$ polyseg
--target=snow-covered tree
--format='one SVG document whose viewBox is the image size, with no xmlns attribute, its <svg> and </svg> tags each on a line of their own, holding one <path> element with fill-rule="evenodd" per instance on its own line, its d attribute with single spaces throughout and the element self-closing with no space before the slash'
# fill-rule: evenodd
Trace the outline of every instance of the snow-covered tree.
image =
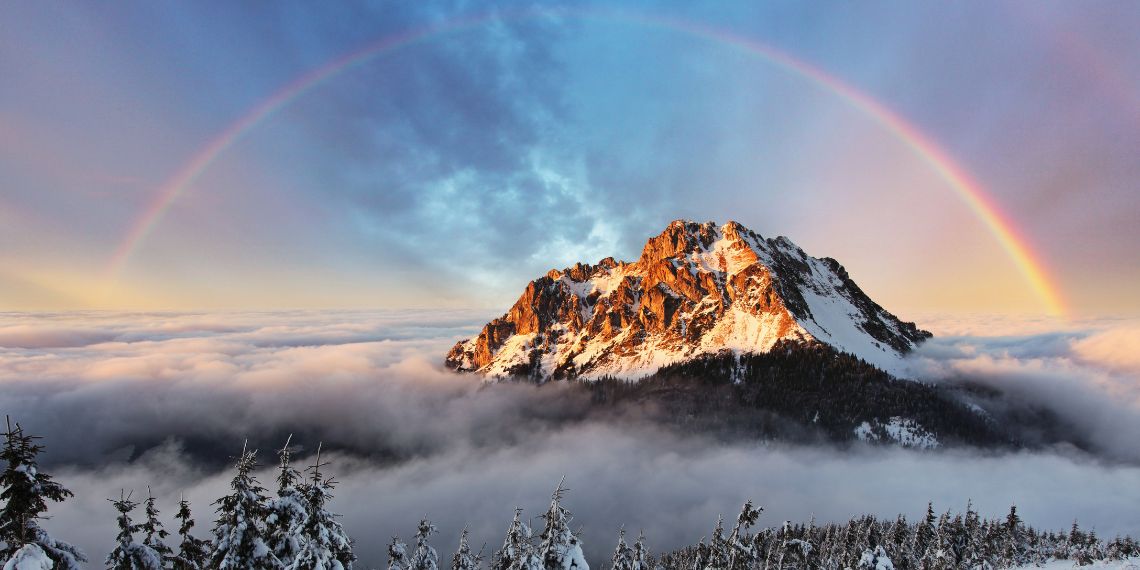
<svg viewBox="0 0 1140 570">
<path fill-rule="evenodd" d="M 452 570 L 476 570 L 479 566 L 482 560 L 482 553 L 476 554 L 472 553 L 468 539 L 468 530 L 465 526 L 461 534 L 458 547 L 452 559 Z"/>
<path fill-rule="evenodd" d="M 156 500 L 148 486 L 148 497 L 145 503 L 145 511 L 146 520 L 140 527 L 140 531 L 144 533 L 143 544 L 155 551 L 164 562 L 173 559 L 173 551 L 164 541 L 169 536 L 169 532 L 165 530 L 164 526 L 158 518 L 159 512 L 156 506 Z"/>
<path fill-rule="evenodd" d="M 407 550 L 407 545 L 394 536 L 388 547 L 388 570 L 410 570 L 411 565 Z"/>
<path fill-rule="evenodd" d="M 38 544 L 33 543 L 29 543 L 16 550 L 3 566 L 3 570 L 52 570 L 55 564 Z"/>
<path fill-rule="evenodd" d="M 894 570 L 894 566 L 889 556 L 883 547 L 880 545 L 864 551 L 857 566 L 858 570 Z"/>
<path fill-rule="evenodd" d="M 311 467 L 312 473 L 311 480 L 297 489 L 304 509 L 296 531 L 298 549 L 294 558 L 285 568 L 289 570 L 350 570 L 356 558 L 352 551 L 352 543 L 333 513 L 329 512 L 326 507 L 328 502 L 332 497 L 331 492 L 336 482 L 331 478 L 323 478 L 319 469 L 327 464 L 320 461 L 320 447 L 318 447 L 315 464 Z"/>
<path fill-rule="evenodd" d="M 184 496 L 180 496 L 179 509 L 175 517 L 180 523 L 178 532 L 180 540 L 178 553 L 172 560 L 172 570 L 203 570 L 209 558 L 209 542 L 192 536 L 191 531 L 195 524 L 191 514 L 190 505 Z"/>
<path fill-rule="evenodd" d="M 116 538 L 117 544 L 115 548 L 108 556 L 105 562 L 109 570 L 163 570 L 164 562 L 160 554 L 150 547 L 144 544 L 135 542 L 133 534 L 142 529 L 142 525 L 133 524 L 130 513 L 138 506 L 137 502 L 131 500 L 130 495 L 123 492 L 118 500 L 109 499 L 119 514 L 117 519 L 119 531 Z"/>
<path fill-rule="evenodd" d="M 508 528 L 502 547 L 494 554 L 492 562 L 492 570 L 539 570 L 543 568 L 542 560 L 536 552 L 533 542 L 532 530 L 521 518 L 522 509 L 516 508 L 513 520 Z"/>
<path fill-rule="evenodd" d="M 429 543 L 431 535 L 438 533 L 437 528 L 426 519 L 421 519 L 417 527 L 416 540 L 416 544 L 411 557 L 411 570 L 438 570 L 438 555 L 436 550 Z"/>
<path fill-rule="evenodd" d="M 633 547 L 633 570 L 649 570 L 649 554 L 645 544 L 645 538 L 644 531 L 641 531 Z"/>
<path fill-rule="evenodd" d="M 538 553 L 546 570 L 588 570 L 588 565 L 584 557 L 579 537 L 571 530 L 569 524 L 572 519 L 571 514 L 561 505 L 562 497 L 566 491 L 560 483 L 552 495 L 550 507 L 543 517 L 545 524 Z"/>
<path fill-rule="evenodd" d="M 1025 565 L 1028 561 L 1026 554 L 1027 546 L 1022 522 L 1016 511 L 1016 506 L 1012 505 L 1003 527 L 1004 533 L 1004 549 L 1002 553 L 1000 562 L 1002 566 L 1008 567 Z"/>
<path fill-rule="evenodd" d="M 755 508 L 749 499 L 743 506 L 736 523 L 727 541 L 729 551 L 728 568 L 732 570 L 739 568 L 751 568 L 757 559 L 757 554 L 754 549 L 751 541 L 744 538 L 744 533 L 758 521 L 760 515 L 763 511 L 763 507 Z"/>
<path fill-rule="evenodd" d="M 625 530 L 623 526 L 619 531 L 618 541 L 611 559 L 611 570 L 633 570 L 634 566 L 634 560 L 633 551 L 627 544 L 625 540 Z"/>
<path fill-rule="evenodd" d="M 8 419 L 3 449 L 0 453 L 0 458 L 6 465 L 0 477 L 0 501 L 4 502 L 0 510 L 0 561 L 9 564 L 20 552 L 20 563 L 31 566 L 40 552 L 51 561 L 55 570 L 78 570 L 87 557 L 76 547 L 51 537 L 39 524 L 48 508 L 48 502 L 61 502 L 73 496 L 72 492 L 53 480 L 51 476 L 39 469 L 37 457 L 45 448 L 35 442 L 38 437 L 26 435 L 18 422 L 14 427 Z M 37 548 L 24 548 L 34 544 Z"/>
<path fill-rule="evenodd" d="M 232 493 L 216 501 L 218 517 L 213 530 L 214 540 L 214 549 L 209 565 L 212 570 L 279 570 L 281 565 L 266 543 L 264 523 L 267 513 L 265 490 L 258 483 L 252 473 L 256 466 L 256 451 L 250 451 L 244 446 L 236 464 L 237 473 L 231 482 Z"/>
<path fill-rule="evenodd" d="M 727 542 L 724 535 L 723 522 L 723 516 L 719 516 L 708 546 L 708 554 L 705 563 L 705 569 L 710 570 L 722 570 L 728 568 L 729 556 L 729 551 Z"/>
<path fill-rule="evenodd" d="M 927 513 L 923 520 L 919 522 L 915 529 L 910 553 L 911 557 L 908 566 L 915 569 L 930 569 L 933 554 L 936 548 L 935 524 L 936 520 L 933 509 L 932 503 L 928 503 Z"/>
<path fill-rule="evenodd" d="M 290 445 L 292 436 L 290 435 L 282 449 L 278 451 L 279 461 L 278 486 L 277 495 L 269 501 L 266 522 L 267 544 L 284 567 L 289 567 L 296 559 L 301 547 L 300 527 L 305 518 L 304 500 L 297 486 L 301 476 L 300 472 L 293 468 L 291 464 L 292 451 Z"/>
</svg>

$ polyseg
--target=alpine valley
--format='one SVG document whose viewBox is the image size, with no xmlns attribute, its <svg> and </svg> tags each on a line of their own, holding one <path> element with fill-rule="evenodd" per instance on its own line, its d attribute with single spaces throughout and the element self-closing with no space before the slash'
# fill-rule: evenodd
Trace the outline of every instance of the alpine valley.
<svg viewBox="0 0 1140 570">
<path fill-rule="evenodd" d="M 488 380 L 571 381 L 592 392 L 596 404 L 624 411 L 632 401 L 659 420 L 681 426 L 772 439 L 867 441 L 926 448 L 948 445 L 1017 446 L 1035 441 L 1064 439 L 1056 434 L 1042 435 L 1042 426 L 1056 426 L 1056 418 L 994 404 L 1002 395 L 966 385 L 931 385 L 911 376 L 904 357 L 932 334 L 894 316 L 867 296 L 836 259 L 811 257 L 786 237 L 766 238 L 734 221 L 722 225 L 678 220 L 647 241 L 638 260 L 626 263 L 608 257 L 593 265 L 579 264 L 534 279 L 506 314 L 486 324 L 477 336 L 457 343 L 445 357 L 447 367 L 479 375 Z"/>
</svg>

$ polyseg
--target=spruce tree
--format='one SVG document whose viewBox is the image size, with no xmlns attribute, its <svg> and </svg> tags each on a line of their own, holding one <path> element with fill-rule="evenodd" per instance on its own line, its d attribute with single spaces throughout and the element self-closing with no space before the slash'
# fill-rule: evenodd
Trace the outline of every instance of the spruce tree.
<svg viewBox="0 0 1140 570">
<path fill-rule="evenodd" d="M 195 524 L 191 514 L 190 505 L 184 496 L 180 496 L 179 507 L 176 518 L 180 523 L 178 532 L 180 539 L 178 554 L 172 559 L 172 570 L 204 570 L 210 555 L 208 541 L 197 538 L 191 535 L 191 531 Z"/>
<path fill-rule="evenodd" d="M 728 567 L 729 555 L 727 542 L 724 536 L 723 523 L 723 516 L 719 516 L 708 545 L 708 553 L 705 562 L 705 568 L 711 570 L 722 570 Z"/>
<path fill-rule="evenodd" d="M 388 548 L 388 570 L 410 570 L 411 566 L 410 560 L 407 551 L 407 545 L 401 541 L 397 536 L 393 536 Z"/>
<path fill-rule="evenodd" d="M 311 468 L 312 474 L 311 480 L 299 488 L 298 492 L 303 501 L 304 512 L 298 528 L 297 537 L 298 550 L 292 562 L 285 566 L 286 570 L 350 570 L 356 558 L 352 552 L 352 543 L 333 513 L 326 509 L 327 502 L 332 498 L 331 492 L 336 482 L 331 478 L 323 478 L 319 469 L 327 464 L 320 461 L 320 446 L 318 446 L 316 460 Z"/>
<path fill-rule="evenodd" d="M 755 508 L 749 499 L 743 506 L 732 532 L 728 538 L 729 558 L 727 567 L 731 570 L 739 568 L 750 568 L 758 557 L 752 546 L 751 541 L 745 539 L 743 533 L 757 522 L 760 515 L 763 511 L 763 507 Z"/>
<path fill-rule="evenodd" d="M 164 541 L 169 536 L 169 532 L 165 530 L 164 526 L 158 518 L 159 512 L 156 507 L 156 501 L 148 486 L 148 497 L 145 503 L 145 512 L 146 520 L 139 528 L 144 534 L 143 544 L 155 551 L 164 562 L 173 559 L 173 551 Z"/>
<path fill-rule="evenodd" d="M 645 545 L 645 538 L 644 531 L 641 531 L 633 547 L 633 570 L 649 570 L 649 554 Z"/>
<path fill-rule="evenodd" d="M 39 437 L 26 435 L 18 423 L 14 426 L 6 417 L 6 428 L 4 446 L 0 456 L 6 465 L 0 477 L 0 499 L 3 503 L 0 512 L 0 563 L 7 563 L 15 559 L 20 551 L 19 559 L 31 564 L 40 551 L 52 562 L 54 570 L 79 570 L 86 557 L 77 547 L 53 538 L 37 522 L 45 517 L 49 502 L 61 502 L 73 496 L 72 492 L 53 480 L 51 476 L 39 469 L 37 457 L 45 448 L 35 442 Z M 23 548 L 35 544 L 35 548 Z"/>
<path fill-rule="evenodd" d="M 1027 562 L 1025 536 L 1022 522 L 1016 511 L 1016 505 L 1012 505 L 1003 527 L 1004 548 L 1001 559 L 1001 565 L 1006 567 L 1019 566 L 1023 565 Z"/>
<path fill-rule="evenodd" d="M 416 544 L 411 557 L 411 570 L 438 570 L 438 555 L 436 550 L 430 544 L 430 537 L 438 532 L 437 528 L 426 519 L 421 519 L 417 527 L 416 540 Z"/>
<path fill-rule="evenodd" d="M 468 540 L 468 530 L 465 526 L 461 534 L 458 547 L 452 559 L 452 570 L 476 570 L 479 566 L 482 560 L 481 554 L 473 554 L 470 548 Z"/>
<path fill-rule="evenodd" d="M 925 570 L 931 568 L 932 556 L 936 547 L 935 520 L 932 503 L 928 503 L 928 509 L 925 517 L 916 527 L 911 551 L 910 568 Z"/>
<path fill-rule="evenodd" d="M 589 570 L 582 551 L 580 538 L 570 529 L 571 514 L 561 504 L 565 491 L 561 481 L 552 495 L 550 507 L 543 517 L 545 525 L 538 554 L 546 570 Z"/>
<path fill-rule="evenodd" d="M 521 518 L 522 509 L 516 508 L 513 520 L 509 526 L 502 547 L 493 555 L 492 570 L 541 570 L 543 566 L 542 561 L 536 552 L 532 540 L 532 530 Z"/>
<path fill-rule="evenodd" d="M 625 530 L 623 526 L 619 531 L 618 541 L 611 559 L 611 570 L 633 570 L 634 566 L 634 562 L 633 551 L 627 544 L 625 540 Z"/>
<path fill-rule="evenodd" d="M 289 567 L 297 557 L 300 547 L 299 528 L 305 519 L 306 509 L 303 504 L 304 499 L 296 486 L 302 475 L 291 466 L 292 451 L 290 445 L 292 436 L 290 435 L 282 449 L 278 451 L 279 461 L 279 472 L 277 478 L 278 488 L 276 497 L 270 500 L 268 507 L 269 512 L 266 521 L 267 544 L 284 567 Z"/>
<path fill-rule="evenodd" d="M 249 451 L 243 444 L 243 450 L 236 463 L 236 474 L 231 483 L 231 493 L 215 502 L 218 515 L 213 532 L 215 549 L 208 566 L 213 570 L 279 570 L 281 565 L 266 543 L 264 523 L 267 513 L 267 500 L 263 489 L 254 478 L 253 471 L 256 467 L 256 451 Z"/>
<path fill-rule="evenodd" d="M 133 534 L 142 529 L 142 525 L 133 524 L 130 513 L 139 505 L 124 491 L 118 500 L 109 499 L 119 514 L 117 519 L 119 531 L 116 538 L 117 544 L 105 561 L 108 570 L 163 570 L 164 562 L 159 554 L 147 545 L 135 542 Z"/>
</svg>

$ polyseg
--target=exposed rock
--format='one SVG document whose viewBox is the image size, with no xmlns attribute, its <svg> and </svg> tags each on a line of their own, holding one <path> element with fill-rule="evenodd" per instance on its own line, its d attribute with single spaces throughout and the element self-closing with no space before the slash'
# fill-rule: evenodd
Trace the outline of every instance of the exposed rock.
<svg viewBox="0 0 1140 570">
<path fill-rule="evenodd" d="M 535 279 L 505 315 L 487 324 L 477 337 L 455 344 L 445 360 L 450 368 L 493 376 L 526 376 L 537 379 L 614 376 L 633 377 L 651 373 L 661 366 L 728 349 L 741 353 L 769 351 L 779 340 L 824 344 L 856 355 L 889 372 L 899 374 L 901 356 L 931 334 L 901 321 L 868 298 L 835 259 L 810 257 L 784 236 L 769 240 L 733 221 L 721 226 L 677 220 L 647 242 L 638 261 L 626 264 L 607 257 L 595 265 L 576 264 Z"/>
</svg>

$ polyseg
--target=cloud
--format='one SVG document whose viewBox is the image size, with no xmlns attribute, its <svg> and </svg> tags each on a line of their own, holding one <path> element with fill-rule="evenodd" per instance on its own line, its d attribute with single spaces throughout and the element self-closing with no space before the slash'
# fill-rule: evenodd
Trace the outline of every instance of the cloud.
<svg viewBox="0 0 1140 570">
<path fill-rule="evenodd" d="M 0 349 L 0 407 L 46 440 L 45 465 L 78 496 L 52 509 L 48 527 L 85 547 L 96 561 L 111 547 L 113 514 L 105 499 L 126 488 L 142 494 L 150 484 L 168 518 L 181 491 L 194 502 L 200 534 L 212 525 L 211 501 L 224 494 L 231 473 L 221 467 L 247 438 L 265 466 L 290 432 L 301 446 L 298 463 L 307 462 L 318 440 L 335 449 L 331 471 L 340 482 L 332 508 L 341 513 L 366 567 L 382 566 L 385 542 L 396 532 L 408 539 L 418 518 L 426 514 L 442 526 L 436 545 L 446 556 L 464 524 L 471 525 L 475 543 L 496 547 L 516 505 L 536 518 L 563 475 L 571 489 L 567 503 L 584 529 L 587 552 L 594 562 L 606 559 L 620 525 L 646 530 L 652 548 L 660 552 L 706 536 L 719 513 L 730 517 L 749 497 L 768 507 L 762 522 L 773 526 L 784 520 L 843 520 L 862 513 L 918 515 L 932 499 L 937 509 L 962 509 L 969 499 L 988 516 L 999 516 L 1014 502 L 1028 522 L 1039 527 L 1064 528 L 1076 517 L 1102 534 L 1139 533 L 1140 453 L 1136 382 L 1116 355 L 1133 338 L 1116 323 L 1084 323 L 1074 329 L 998 337 L 960 336 L 933 340 L 912 362 L 939 382 L 970 380 L 1001 388 L 1010 400 L 1051 408 L 1098 445 L 1103 458 L 1066 449 L 1000 454 L 956 450 L 934 453 L 859 448 L 843 450 L 717 440 L 665 430 L 627 414 L 598 418 L 579 394 L 555 386 L 487 385 L 441 369 L 442 353 L 458 338 L 474 333 L 487 314 L 442 311 L 320 312 L 133 314 L 91 313 L 6 315 L 0 325 L 9 344 Z M 68 342 L 39 342 L 53 333 Z M 259 478 L 272 487 L 271 469 Z"/>
<path fill-rule="evenodd" d="M 919 348 L 909 360 L 916 377 L 942 382 L 982 384 L 1003 392 L 1001 405 L 1048 411 L 1056 416 L 1074 440 L 1085 442 L 1114 459 L 1140 462 L 1140 444 L 1133 435 L 1140 432 L 1140 367 L 1136 366 L 1135 356 L 1140 350 L 1140 335 L 1135 322 L 1124 320 L 1089 321 L 1075 322 L 1067 329 L 1041 328 L 1039 321 L 1022 324 L 998 322 L 996 330 L 1010 333 L 998 336 L 967 335 L 936 337 Z M 986 318 L 980 317 L 965 323 L 958 319 L 952 326 L 968 330 L 986 330 Z"/>
</svg>

